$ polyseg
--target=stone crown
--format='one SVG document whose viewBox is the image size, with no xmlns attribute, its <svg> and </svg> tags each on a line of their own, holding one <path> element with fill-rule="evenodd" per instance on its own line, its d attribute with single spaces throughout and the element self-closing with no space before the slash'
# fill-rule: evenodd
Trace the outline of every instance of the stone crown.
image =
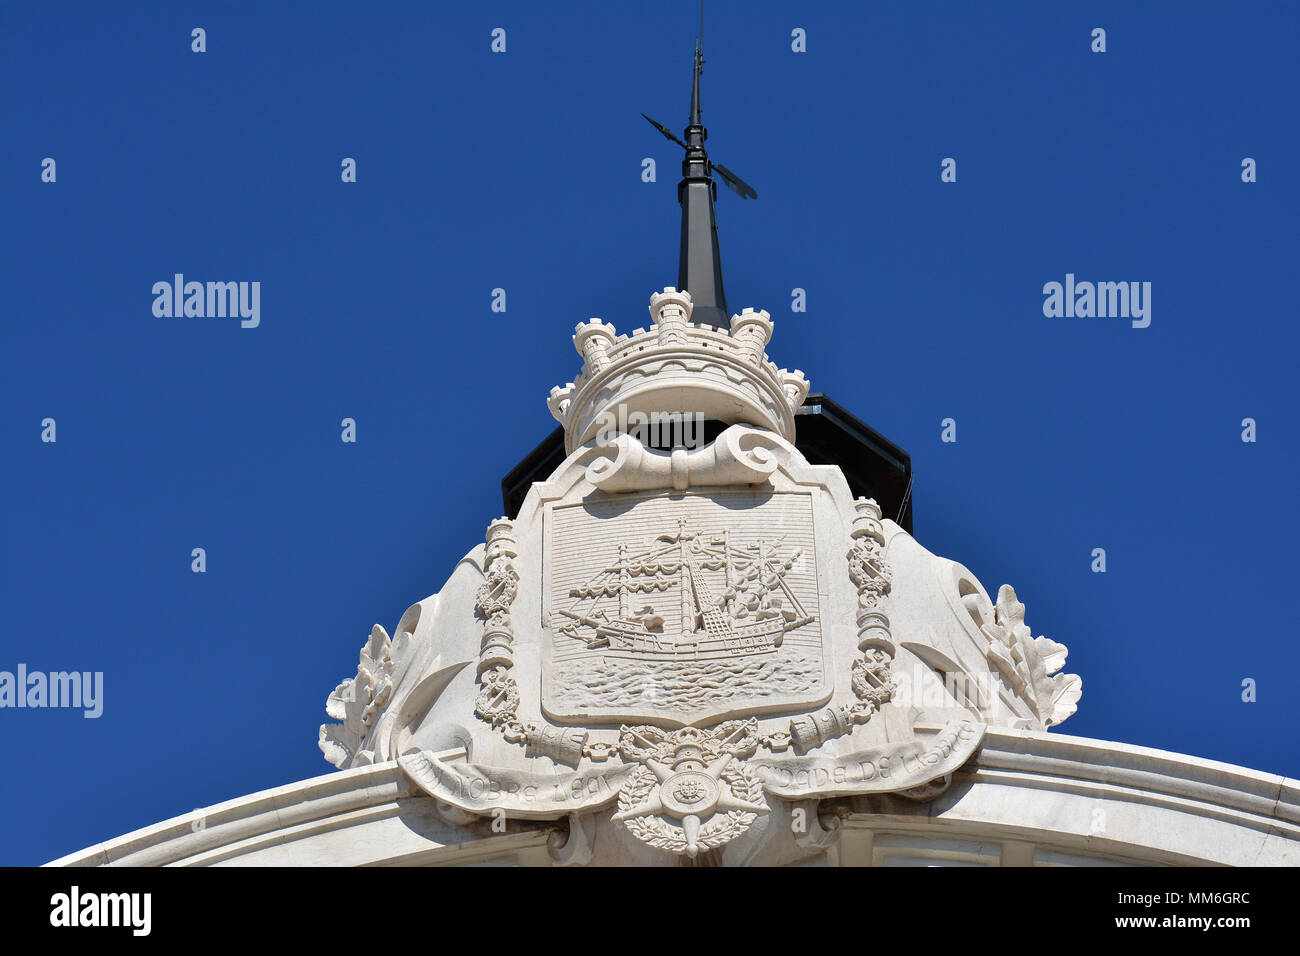
<svg viewBox="0 0 1300 956">
<path fill-rule="evenodd" d="M 630 335 L 617 335 L 615 328 L 596 317 L 576 326 L 573 342 L 584 363 L 576 380 L 551 390 L 548 406 L 556 419 L 564 426 L 568 453 L 600 436 L 624 430 L 625 423 L 656 414 L 697 414 L 730 424 L 742 423 L 769 429 L 793 442 L 795 434 L 795 413 L 806 397 L 810 386 L 801 371 L 780 369 L 764 354 L 774 326 L 769 313 L 748 308 L 731 318 L 730 330 L 691 323 L 692 301 L 688 292 L 669 287 L 650 298 L 651 329 L 637 329 Z"/>
</svg>

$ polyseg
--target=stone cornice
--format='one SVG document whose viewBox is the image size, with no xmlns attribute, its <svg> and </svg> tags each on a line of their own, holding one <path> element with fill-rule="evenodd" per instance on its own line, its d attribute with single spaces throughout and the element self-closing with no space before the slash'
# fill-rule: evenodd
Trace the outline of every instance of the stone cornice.
<svg viewBox="0 0 1300 956">
<path fill-rule="evenodd" d="M 975 758 L 955 774 L 951 788 L 929 804 L 881 803 L 878 797 L 836 801 L 845 829 L 1026 842 L 1044 848 L 1139 863 L 1249 865 L 1296 865 L 1300 860 L 1300 781 L 1222 763 L 1131 745 L 1046 733 L 990 728 Z M 256 865 L 428 863 L 513 855 L 518 862 L 547 864 L 546 845 L 563 823 L 511 821 L 510 833 L 494 836 L 485 825 L 456 826 L 443 821 L 430 798 L 416 796 L 393 761 L 322 776 L 243 797 L 174 818 L 53 861 L 50 866 L 121 865 Z"/>
</svg>

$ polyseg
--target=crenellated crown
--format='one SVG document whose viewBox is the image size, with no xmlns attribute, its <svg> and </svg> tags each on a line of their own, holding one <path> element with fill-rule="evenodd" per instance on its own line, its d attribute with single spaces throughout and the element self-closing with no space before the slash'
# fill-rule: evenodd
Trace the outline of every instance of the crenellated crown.
<svg viewBox="0 0 1300 956">
<path fill-rule="evenodd" d="M 774 327 L 769 313 L 748 308 L 731 318 L 730 330 L 691 323 L 692 301 L 689 293 L 670 287 L 650 297 L 651 329 L 637 329 L 630 335 L 617 335 L 615 328 L 597 317 L 576 326 L 573 342 L 584 363 L 575 381 L 552 389 L 548 403 L 553 416 L 564 426 L 567 453 L 616 429 L 637 415 L 695 413 L 729 424 L 742 423 L 769 429 L 793 442 L 795 433 L 795 413 L 806 397 L 810 386 L 800 370 L 779 369 L 764 353 Z"/>
</svg>

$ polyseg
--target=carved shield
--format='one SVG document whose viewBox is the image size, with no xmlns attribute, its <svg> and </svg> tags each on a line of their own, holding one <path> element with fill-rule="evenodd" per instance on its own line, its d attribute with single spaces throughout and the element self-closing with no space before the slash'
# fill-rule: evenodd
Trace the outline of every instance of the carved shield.
<svg viewBox="0 0 1300 956">
<path fill-rule="evenodd" d="M 648 722 L 663 726 L 706 725 L 735 716 L 818 707 L 830 698 L 832 687 L 819 590 L 812 503 L 808 493 L 720 489 L 712 492 L 623 494 L 550 507 L 545 520 L 542 706 L 547 717 L 559 723 Z"/>
</svg>

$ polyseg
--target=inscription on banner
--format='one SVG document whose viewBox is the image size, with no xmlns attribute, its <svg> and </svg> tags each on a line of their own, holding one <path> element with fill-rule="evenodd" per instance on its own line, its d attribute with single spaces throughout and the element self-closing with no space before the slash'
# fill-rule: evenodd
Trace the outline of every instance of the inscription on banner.
<svg viewBox="0 0 1300 956">
<path fill-rule="evenodd" d="M 572 812 L 600 807 L 614 799 L 632 768 L 622 766 L 602 771 L 573 772 L 557 775 L 539 775 L 521 771 L 442 762 L 428 752 L 399 757 L 399 763 L 412 779 L 429 795 L 468 812 L 487 813 L 500 809 L 521 817 L 552 815 L 555 811 Z"/>
<path fill-rule="evenodd" d="M 842 795 L 903 790 L 918 786 L 951 772 L 967 760 L 983 736 L 985 725 L 962 721 L 948 724 L 941 732 L 928 740 L 916 739 L 890 747 L 875 748 L 835 757 L 802 757 L 751 761 L 750 765 L 761 777 L 768 792 L 778 796 L 799 797 L 810 795 Z"/>
</svg>

